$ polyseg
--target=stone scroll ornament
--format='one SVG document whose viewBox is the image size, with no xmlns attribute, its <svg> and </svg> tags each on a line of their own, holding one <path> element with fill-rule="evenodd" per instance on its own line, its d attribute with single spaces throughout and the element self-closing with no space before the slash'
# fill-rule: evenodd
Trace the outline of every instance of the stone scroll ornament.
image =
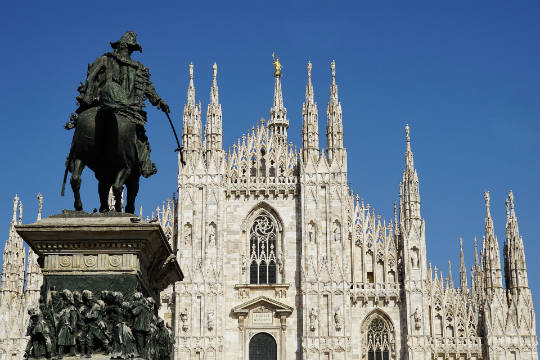
<svg viewBox="0 0 540 360">
<path fill-rule="evenodd" d="M 30 317 L 27 333 L 30 339 L 24 354 L 24 358 L 45 359 L 55 358 L 61 359 L 65 356 L 72 356 L 91 358 L 95 355 L 112 359 L 170 359 L 173 351 L 173 339 L 171 332 L 162 319 L 155 317 L 155 303 L 152 297 L 146 298 L 139 292 L 135 293 L 132 300 L 126 300 L 121 292 L 103 291 L 97 296 L 87 289 L 81 292 L 65 289 L 61 291 L 50 291 L 47 295 L 40 298 L 39 309 L 32 307 L 27 311 Z"/>
</svg>

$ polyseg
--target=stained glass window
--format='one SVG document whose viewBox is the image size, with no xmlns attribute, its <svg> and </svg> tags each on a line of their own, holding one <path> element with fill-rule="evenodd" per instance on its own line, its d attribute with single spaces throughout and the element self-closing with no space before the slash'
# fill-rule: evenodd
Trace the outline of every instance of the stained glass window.
<svg viewBox="0 0 540 360">
<path fill-rule="evenodd" d="M 250 284 L 271 284 L 276 283 L 276 266 L 277 228 L 275 223 L 271 217 L 266 214 L 262 214 L 256 217 L 250 229 Z"/>
<path fill-rule="evenodd" d="M 368 327 L 367 334 L 367 342 L 368 360 L 389 360 L 390 348 L 390 342 L 391 334 L 387 324 L 381 318 L 377 317 L 371 321 Z"/>
</svg>

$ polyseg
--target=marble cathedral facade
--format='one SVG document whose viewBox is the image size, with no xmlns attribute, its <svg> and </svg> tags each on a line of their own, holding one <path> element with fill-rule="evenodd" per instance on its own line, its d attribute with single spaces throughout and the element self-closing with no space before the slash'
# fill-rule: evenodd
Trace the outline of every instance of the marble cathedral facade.
<svg viewBox="0 0 540 360">
<path fill-rule="evenodd" d="M 399 205 L 394 207 L 394 219 L 383 220 L 349 188 L 347 174 L 347 153 L 343 140 L 342 110 L 338 95 L 334 62 L 331 63 L 330 97 L 326 111 L 327 150 L 319 147 L 318 107 L 315 101 L 309 62 L 305 101 L 303 105 L 302 146 L 300 152 L 286 139 L 289 122 L 282 95 L 280 67 L 274 73 L 274 97 L 268 121 L 261 120 L 226 152 L 223 148 L 222 112 L 217 85 L 217 65 L 213 66 L 213 82 L 204 128 L 201 105 L 196 99 L 192 64 L 183 119 L 182 141 L 185 164 L 178 163 L 178 197 L 163 204 L 155 213 L 175 249 L 185 278 L 162 293 L 160 313 L 175 333 L 175 359 L 203 360 L 302 359 L 316 360 L 465 359 L 538 359 L 535 312 L 528 282 L 523 241 L 519 233 L 512 192 L 507 197 L 506 237 L 502 259 L 490 212 L 490 193 L 485 193 L 486 211 L 484 237 L 480 254 L 475 250 L 475 262 L 468 275 L 462 248 L 459 284 L 430 264 L 426 252 L 425 221 L 421 214 L 419 180 L 414 163 L 408 125 L 406 129 L 405 163 L 399 190 Z M 0 301 L 0 316 L 17 320 L 8 327 L 0 327 L 0 359 L 8 359 L 16 344 L 24 343 L 25 308 L 38 296 L 39 270 L 34 254 L 29 253 L 25 272 L 25 253 L 22 241 L 12 229 L 17 220 L 17 200 L 4 255 Z"/>
<path fill-rule="evenodd" d="M 219 101 L 216 64 L 213 69 L 213 80 L 204 128 L 201 104 L 196 101 L 192 64 L 183 119 L 183 142 L 186 165 L 179 164 L 176 250 L 178 259 L 185 275 L 184 281 L 176 284 L 167 297 L 176 337 L 176 359 L 315 359 L 319 360 L 372 359 L 537 359 L 536 321 L 531 294 L 528 286 L 523 241 L 519 234 L 512 192 L 507 199 L 506 238 L 502 260 L 489 209 L 489 194 L 485 193 L 486 203 L 485 238 L 469 278 L 462 254 L 459 286 L 427 262 L 425 221 L 421 214 L 419 180 L 414 164 L 408 125 L 406 129 L 405 165 L 399 189 L 399 203 L 393 219 L 383 220 L 349 188 L 347 174 L 347 153 L 343 140 L 342 110 L 338 95 L 334 62 L 331 63 L 330 96 L 326 110 L 327 150 L 319 148 L 318 108 L 314 98 L 310 62 L 303 106 L 302 146 L 300 152 L 286 139 L 289 122 L 283 100 L 280 67 L 274 72 L 274 95 L 269 120 L 257 123 L 226 152 L 223 148 L 222 109 Z"/>
</svg>

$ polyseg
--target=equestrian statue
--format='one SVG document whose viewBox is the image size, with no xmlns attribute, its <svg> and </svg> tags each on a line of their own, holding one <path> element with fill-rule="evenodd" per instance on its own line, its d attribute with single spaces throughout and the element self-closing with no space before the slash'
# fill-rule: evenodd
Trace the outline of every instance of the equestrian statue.
<svg viewBox="0 0 540 360">
<path fill-rule="evenodd" d="M 173 124 L 169 116 L 170 109 L 166 102 L 159 96 L 150 80 L 150 70 L 130 57 L 134 51 L 142 52 L 142 46 L 137 42 L 135 32 L 128 31 L 118 41 L 110 43 L 113 51 L 104 54 L 89 65 L 85 83 L 79 84 L 77 100 L 78 107 L 65 126 L 66 129 L 75 129 L 70 151 L 67 158 L 62 191 L 63 197 L 68 171 L 72 173 L 70 182 L 74 195 L 74 209 L 81 212 L 83 208 L 80 192 L 82 170 L 87 167 L 94 171 L 98 184 L 100 203 L 99 212 L 109 211 L 108 197 L 111 187 L 115 200 L 114 211 L 122 212 L 122 196 L 124 185 L 126 186 L 126 213 L 135 213 L 135 199 L 138 193 L 140 176 L 149 177 L 157 172 L 156 165 L 150 161 L 151 148 L 145 131 L 146 113 L 143 109 L 147 100 L 167 115 L 177 141 L 179 151 L 180 147 Z"/>
</svg>

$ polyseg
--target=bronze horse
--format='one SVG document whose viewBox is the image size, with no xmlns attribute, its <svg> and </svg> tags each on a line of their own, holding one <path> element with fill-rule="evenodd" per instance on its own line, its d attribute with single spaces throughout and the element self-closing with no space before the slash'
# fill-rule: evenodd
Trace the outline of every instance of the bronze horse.
<svg viewBox="0 0 540 360">
<path fill-rule="evenodd" d="M 114 211 L 121 212 L 122 208 L 121 198 L 124 185 L 127 191 L 125 212 L 134 214 L 135 208 L 135 199 L 138 192 L 141 173 L 136 143 L 136 124 L 122 117 L 116 116 L 110 111 L 95 106 L 84 111 L 79 115 L 75 132 L 73 136 L 72 144 L 66 167 L 71 173 L 70 183 L 74 194 L 74 208 L 78 211 L 82 210 L 82 202 L 80 194 L 81 176 L 85 166 L 93 170 L 98 181 L 98 191 L 100 202 L 99 212 L 109 211 L 108 197 L 111 186 L 115 199 Z"/>
</svg>

